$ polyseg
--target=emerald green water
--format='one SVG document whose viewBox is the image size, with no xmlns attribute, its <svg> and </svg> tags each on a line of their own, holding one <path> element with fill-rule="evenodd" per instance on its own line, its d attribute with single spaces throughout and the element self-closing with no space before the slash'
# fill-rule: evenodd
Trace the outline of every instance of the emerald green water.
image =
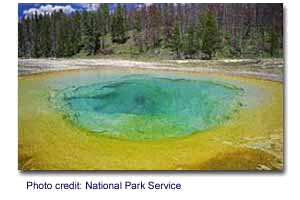
<svg viewBox="0 0 300 200">
<path fill-rule="evenodd" d="M 126 75 L 115 79 L 69 87 L 58 90 L 55 96 L 55 101 L 59 108 L 64 114 L 74 125 L 95 133 L 123 139 L 136 140 L 152 140 L 185 136 L 197 132 L 217 126 L 229 119 L 235 111 L 236 113 L 242 105 L 241 98 L 243 94 L 243 90 L 232 85 L 208 80 L 194 80 L 179 78 L 158 77 L 147 75 Z"/>
</svg>

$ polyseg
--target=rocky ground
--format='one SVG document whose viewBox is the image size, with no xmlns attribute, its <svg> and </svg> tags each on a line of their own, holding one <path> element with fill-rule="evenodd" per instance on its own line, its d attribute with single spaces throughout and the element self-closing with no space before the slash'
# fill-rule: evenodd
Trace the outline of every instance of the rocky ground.
<svg viewBox="0 0 300 200">
<path fill-rule="evenodd" d="M 87 59 L 65 58 L 58 59 L 48 58 L 43 58 L 39 59 L 18 59 L 18 74 L 21 75 L 34 74 L 44 72 L 57 71 L 81 69 L 86 69 L 106 67 L 123 68 L 136 68 L 143 69 L 184 71 L 195 72 L 219 72 L 242 76 L 252 76 L 265 79 L 277 81 L 283 81 L 284 77 L 284 63 L 283 59 L 234 59 L 212 60 L 173 60 L 151 61 L 142 61 L 118 59 L 113 59 L 91 58 Z"/>
</svg>

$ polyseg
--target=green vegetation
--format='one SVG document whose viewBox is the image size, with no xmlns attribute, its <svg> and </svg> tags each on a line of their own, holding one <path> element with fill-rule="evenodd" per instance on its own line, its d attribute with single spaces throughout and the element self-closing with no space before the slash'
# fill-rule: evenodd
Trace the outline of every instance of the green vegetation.
<svg viewBox="0 0 300 200">
<path fill-rule="evenodd" d="M 79 57 L 94 56 L 101 57 L 106 56 L 163 58 L 168 59 L 201 59 L 224 58 L 248 58 L 283 57 L 283 15 L 282 4 L 158 4 L 144 5 L 129 9 L 123 4 L 118 4 L 114 10 L 110 10 L 108 4 L 101 4 L 97 11 L 77 11 L 67 15 L 61 11 L 43 15 L 35 14 L 19 20 L 18 27 L 18 57 Z"/>
<path fill-rule="evenodd" d="M 202 39 L 201 45 L 201 49 L 204 54 L 208 56 L 208 59 L 211 59 L 212 55 L 215 54 L 216 50 L 220 48 L 220 43 L 221 43 L 219 34 L 216 21 L 216 18 L 213 12 L 209 11 L 207 11 L 201 16 L 200 23 L 200 34 L 199 34 L 201 41 Z"/>
<path fill-rule="evenodd" d="M 179 26 L 178 24 L 176 25 L 171 38 L 170 45 L 173 52 L 176 52 L 176 57 L 179 58 L 180 56 L 180 51 L 182 47 L 182 42 L 180 38 L 180 33 Z"/>
<path fill-rule="evenodd" d="M 126 42 L 127 37 L 126 36 L 126 24 L 124 14 L 124 9 L 119 3 L 116 10 L 116 11 L 112 16 L 111 33 L 112 37 L 112 41 L 116 43 L 121 43 L 121 44 Z"/>
</svg>

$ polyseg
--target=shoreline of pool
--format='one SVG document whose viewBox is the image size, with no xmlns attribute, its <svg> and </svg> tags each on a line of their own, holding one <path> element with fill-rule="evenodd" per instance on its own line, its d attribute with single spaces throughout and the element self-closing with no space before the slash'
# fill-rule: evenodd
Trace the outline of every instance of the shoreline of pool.
<svg viewBox="0 0 300 200">
<path fill-rule="evenodd" d="M 18 59 L 18 76 L 34 75 L 42 73 L 57 72 L 75 70 L 83 70 L 107 68 L 118 69 L 116 68 L 125 69 L 155 70 L 170 71 L 176 71 L 202 73 L 218 73 L 231 75 L 245 77 L 255 78 L 272 81 L 283 82 L 284 78 L 283 72 L 278 73 L 278 69 L 283 67 L 283 59 L 277 59 L 271 69 L 275 68 L 277 73 L 269 73 L 267 70 L 271 67 L 262 68 L 255 67 L 261 62 L 261 66 L 271 59 L 266 59 L 262 61 L 263 62 L 251 59 L 236 60 L 238 59 L 203 61 L 199 60 L 182 62 L 183 61 L 178 61 L 162 60 L 161 62 L 151 61 L 140 61 L 117 59 Z M 193 66 L 187 66 L 192 63 L 193 63 Z M 250 65 L 256 64 L 254 67 Z M 212 67 L 213 65 L 218 67 Z"/>
</svg>

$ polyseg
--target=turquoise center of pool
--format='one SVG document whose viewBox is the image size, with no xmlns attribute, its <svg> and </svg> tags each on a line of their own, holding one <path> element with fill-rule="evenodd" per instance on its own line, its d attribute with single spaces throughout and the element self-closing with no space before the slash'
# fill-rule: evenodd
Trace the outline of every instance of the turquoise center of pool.
<svg viewBox="0 0 300 200">
<path fill-rule="evenodd" d="M 229 119 L 233 113 L 238 111 L 242 105 L 241 98 L 243 94 L 243 90 L 230 84 L 226 84 L 207 80 L 195 80 L 148 76 L 146 75 L 133 75 L 121 77 L 116 80 L 89 84 L 76 87 L 71 87 L 60 90 L 55 97 L 56 102 L 60 109 L 69 120 L 78 127 L 94 133 L 122 139 L 135 140 L 155 140 L 165 138 L 173 138 L 191 135 L 196 132 L 200 132 L 217 126 Z"/>
</svg>

